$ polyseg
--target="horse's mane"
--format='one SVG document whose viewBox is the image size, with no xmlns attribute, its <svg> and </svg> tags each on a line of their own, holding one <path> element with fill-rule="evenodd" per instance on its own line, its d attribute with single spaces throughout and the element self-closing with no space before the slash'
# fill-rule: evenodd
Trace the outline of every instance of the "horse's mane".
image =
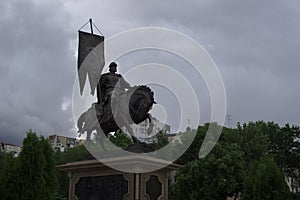
<svg viewBox="0 0 300 200">
<path fill-rule="evenodd" d="M 154 94 L 152 90 L 147 86 L 143 85 L 139 86 L 136 86 L 130 90 L 131 93 L 129 103 L 130 101 L 130 105 L 133 105 L 135 108 L 134 104 L 142 99 L 146 100 L 151 104 L 155 103 L 154 98 Z"/>
</svg>

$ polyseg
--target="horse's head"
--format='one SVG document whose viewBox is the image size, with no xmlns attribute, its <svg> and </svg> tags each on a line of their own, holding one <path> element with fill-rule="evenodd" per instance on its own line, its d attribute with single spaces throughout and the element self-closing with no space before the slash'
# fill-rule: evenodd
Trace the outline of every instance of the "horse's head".
<svg viewBox="0 0 300 200">
<path fill-rule="evenodd" d="M 151 109 L 153 105 L 153 104 L 157 103 L 154 100 L 154 94 L 149 87 L 145 86 L 135 86 L 137 87 L 133 88 L 133 92 L 131 95 L 130 102 L 129 100 L 130 108 L 130 113 L 132 118 L 135 123 L 138 123 L 145 120 L 147 116 L 147 114 Z"/>
<path fill-rule="evenodd" d="M 153 103 L 152 103 L 149 101 L 145 99 L 144 99 L 139 102 L 138 103 L 137 111 L 142 114 L 146 114 L 147 113 L 151 110 Z"/>
</svg>

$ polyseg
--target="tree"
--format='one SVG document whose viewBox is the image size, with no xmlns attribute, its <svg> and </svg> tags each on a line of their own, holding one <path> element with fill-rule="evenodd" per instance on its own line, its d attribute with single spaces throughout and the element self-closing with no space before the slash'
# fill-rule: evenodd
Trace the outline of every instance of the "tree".
<svg viewBox="0 0 300 200">
<path fill-rule="evenodd" d="M 187 144 L 187 141 L 191 141 L 193 139 L 192 143 L 191 144 L 181 157 L 176 160 L 176 163 L 183 165 L 198 159 L 199 151 L 200 149 L 206 134 L 209 125 L 208 123 L 203 126 L 199 126 L 196 131 L 196 135 L 194 130 L 188 131 L 182 134 L 182 135 L 181 139 L 183 144 Z M 194 136 L 194 140 L 193 138 Z"/>
<path fill-rule="evenodd" d="M 168 144 L 169 143 L 168 138 L 165 132 L 161 131 L 158 131 L 160 132 L 156 134 L 156 139 L 158 140 L 154 142 L 155 148 L 158 149 L 162 148 Z"/>
<path fill-rule="evenodd" d="M 63 152 L 56 151 L 55 156 L 57 164 L 63 164 L 68 162 L 72 162 L 86 160 L 91 159 L 93 158 L 89 151 L 88 151 L 84 145 L 80 145 L 73 148 L 68 149 Z"/>
<path fill-rule="evenodd" d="M 109 136 L 109 140 L 115 145 L 121 148 L 125 148 L 126 147 L 130 144 L 132 143 L 131 139 L 125 134 L 120 130 L 116 132 L 115 133 L 114 135 L 110 134 Z"/>
<path fill-rule="evenodd" d="M 258 162 L 254 161 L 251 165 L 250 169 L 249 174 L 245 179 L 244 184 L 244 189 L 242 197 L 243 200 L 259 200 L 263 199 L 268 200 L 280 200 L 284 199 L 286 200 L 290 199 L 290 195 L 291 195 L 283 174 L 277 166 L 273 159 L 268 157 L 262 157 Z"/>
<path fill-rule="evenodd" d="M 21 188 L 20 199 L 45 199 L 49 198 L 45 195 L 46 191 L 46 182 L 45 177 L 46 159 L 40 141 L 36 134 L 30 130 L 27 132 L 27 136 L 23 142 L 23 148 L 21 152 L 19 157 L 20 161 L 20 178 Z"/>
<path fill-rule="evenodd" d="M 242 186 L 244 171 L 243 153 L 237 144 L 233 144 L 217 143 L 211 153 L 203 159 L 191 161 L 184 166 L 184 168 L 179 171 L 176 176 L 176 183 L 172 187 L 171 198 L 175 200 L 184 199 L 196 200 L 201 199 L 207 200 L 220 199 L 225 199 L 229 196 L 237 196 Z"/>
<path fill-rule="evenodd" d="M 1 189 L 0 190 L 1 200 L 12 199 L 16 199 L 25 200 L 29 199 L 34 200 L 38 200 L 42 199 L 49 200 L 54 200 L 57 189 L 57 183 L 55 169 L 55 164 L 52 150 L 47 140 L 42 137 L 38 138 L 35 132 L 34 134 L 31 130 L 27 132 L 27 137 L 23 141 L 23 148 L 18 158 L 8 157 L 4 160 L 3 171 L 0 176 Z"/>
<path fill-rule="evenodd" d="M 182 156 L 175 162 L 183 165 L 194 160 L 197 160 L 199 155 L 199 151 L 207 134 L 207 132 L 210 126 L 212 126 L 212 128 L 217 130 L 222 129 L 222 133 L 218 141 L 221 141 L 230 144 L 236 144 L 240 145 L 241 143 L 241 138 L 236 129 L 226 128 L 227 127 L 222 127 L 216 123 L 207 123 L 203 125 L 205 126 L 199 126 L 195 135 L 195 130 L 190 130 L 182 134 L 181 140 L 182 140 L 184 144 L 188 144 L 187 143 L 186 141 L 194 139 L 192 143 Z M 207 137 L 213 137 L 209 140 L 215 140 L 214 136 L 209 136 Z"/>
<path fill-rule="evenodd" d="M 45 194 L 47 197 L 47 199 L 52 200 L 56 198 L 55 195 L 54 195 L 58 188 L 58 183 L 56 175 L 56 164 L 54 156 L 54 152 L 50 145 L 49 141 L 44 138 L 45 137 L 40 137 L 40 144 L 42 148 L 43 153 L 45 157 L 46 163 L 44 169 L 44 177 L 46 184 L 45 190 Z"/>
<path fill-rule="evenodd" d="M 259 159 L 267 154 L 270 142 L 268 137 L 265 132 L 267 125 L 266 123 L 262 121 L 257 121 L 259 122 L 249 122 L 248 124 L 244 123 L 242 127 L 238 122 L 237 129 L 237 130 L 241 137 L 241 147 L 245 154 L 245 159 L 247 166 L 251 161 L 255 160 L 259 160 Z"/>
<path fill-rule="evenodd" d="M 17 158 L 14 158 L 13 154 L 9 153 L 3 153 L 2 151 L 1 156 L 1 161 L 0 182 L 0 186 L 1 184 L 0 190 L 0 194 L 1 200 L 3 200 L 18 199 L 19 197 L 20 192 L 19 175 L 18 173 L 20 168 L 19 163 Z"/>
<path fill-rule="evenodd" d="M 300 183 L 300 140 L 299 142 L 300 134 L 300 130 L 298 126 L 291 126 L 287 124 L 283 127 L 269 123 L 271 127 L 271 124 L 277 128 L 273 128 L 271 132 L 270 130 L 268 133 L 270 140 L 270 144 L 269 151 L 278 166 L 286 175 L 295 179 Z"/>
</svg>

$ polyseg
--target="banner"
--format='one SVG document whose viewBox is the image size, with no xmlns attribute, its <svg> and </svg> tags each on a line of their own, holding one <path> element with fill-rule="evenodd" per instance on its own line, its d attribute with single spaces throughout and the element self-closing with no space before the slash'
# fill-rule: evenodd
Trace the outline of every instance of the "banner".
<svg viewBox="0 0 300 200">
<path fill-rule="evenodd" d="M 91 94 L 94 95 L 101 73 L 105 63 L 104 58 L 104 37 L 98 35 L 92 34 L 85 32 L 79 31 L 79 35 L 78 58 L 78 74 L 80 89 L 80 93 L 82 96 L 87 76 L 89 77 L 90 88 L 91 90 Z"/>
</svg>

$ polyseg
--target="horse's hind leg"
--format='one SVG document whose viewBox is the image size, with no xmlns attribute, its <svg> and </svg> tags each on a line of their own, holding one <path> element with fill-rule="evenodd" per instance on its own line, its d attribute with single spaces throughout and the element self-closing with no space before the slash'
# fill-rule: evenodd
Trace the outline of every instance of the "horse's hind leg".
<svg viewBox="0 0 300 200">
<path fill-rule="evenodd" d="M 86 140 L 87 142 L 91 142 L 91 131 L 87 131 L 87 135 Z"/>
<path fill-rule="evenodd" d="M 91 131 L 87 130 L 86 133 L 86 137 L 85 144 L 90 145 L 92 143 L 91 138 Z"/>
</svg>

